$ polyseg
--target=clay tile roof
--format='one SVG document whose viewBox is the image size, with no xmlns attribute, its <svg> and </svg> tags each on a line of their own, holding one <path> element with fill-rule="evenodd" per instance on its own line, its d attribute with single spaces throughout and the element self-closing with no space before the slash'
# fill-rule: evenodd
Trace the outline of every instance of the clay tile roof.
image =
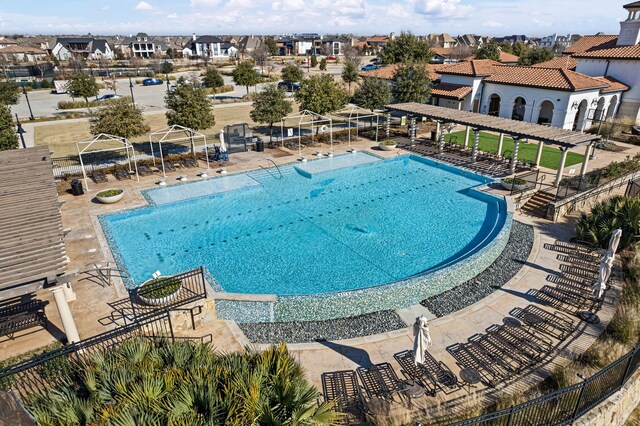
<svg viewBox="0 0 640 426">
<path fill-rule="evenodd" d="M 388 40 L 388 37 L 386 36 L 372 36 L 365 41 L 370 42 L 383 42 Z"/>
<path fill-rule="evenodd" d="M 544 62 L 532 65 L 532 67 L 541 68 L 562 68 L 571 70 L 575 70 L 577 65 L 576 59 L 570 56 L 560 57 Z"/>
<path fill-rule="evenodd" d="M 531 87 L 535 87 L 569 91 L 576 91 L 600 88 L 607 88 L 608 84 L 588 76 L 565 69 L 555 68 L 539 68 L 520 66 L 503 66 L 494 66 L 495 72 L 484 80 L 488 82 Z"/>
<path fill-rule="evenodd" d="M 392 79 L 395 72 L 398 67 L 398 64 L 393 64 L 381 68 L 376 70 L 368 71 L 364 71 L 359 74 L 363 77 L 371 77 L 385 79 L 389 80 Z M 430 80 L 436 80 L 440 79 L 439 70 L 449 66 L 445 64 L 426 64 L 425 66 L 429 74 Z"/>
<path fill-rule="evenodd" d="M 432 47 L 430 50 L 434 53 L 441 56 L 447 56 L 451 54 L 452 48 L 446 48 Z"/>
<path fill-rule="evenodd" d="M 603 82 L 609 85 L 609 87 L 601 89 L 601 93 L 615 92 L 620 91 L 625 91 L 631 88 L 627 85 L 612 77 L 608 76 L 602 76 L 600 77 L 592 77 L 595 79 Z"/>
<path fill-rule="evenodd" d="M 589 36 L 584 36 L 568 47 L 564 50 L 563 54 L 571 54 L 580 53 L 596 48 L 612 47 L 616 45 L 616 43 L 618 36 L 616 35 L 587 35 Z"/>
<path fill-rule="evenodd" d="M 446 66 L 447 67 L 438 71 L 442 74 L 448 74 L 474 76 L 486 76 L 490 75 L 494 72 L 493 67 L 501 63 L 490 60 L 472 60 Z"/>
<path fill-rule="evenodd" d="M 446 83 L 439 83 L 438 85 L 434 86 L 431 92 L 431 96 L 460 100 L 464 99 L 473 90 L 472 86 L 454 84 Z"/>
<path fill-rule="evenodd" d="M 613 59 L 620 59 L 627 60 L 640 59 L 640 44 L 638 45 L 624 46 L 620 46 L 608 48 L 598 48 L 575 54 L 574 57 L 579 58 Z"/>
<path fill-rule="evenodd" d="M 503 63 L 516 63 L 520 60 L 519 56 L 506 52 L 501 51 L 500 54 L 500 62 Z"/>
</svg>

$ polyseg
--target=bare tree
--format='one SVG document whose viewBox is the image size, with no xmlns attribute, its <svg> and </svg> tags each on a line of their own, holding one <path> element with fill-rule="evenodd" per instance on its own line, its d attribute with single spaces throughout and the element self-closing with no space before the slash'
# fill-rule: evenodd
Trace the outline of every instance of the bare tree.
<svg viewBox="0 0 640 426">
<path fill-rule="evenodd" d="M 358 69 L 363 61 L 363 52 L 358 48 L 349 44 L 345 44 L 343 47 L 343 54 L 346 62 L 350 62 L 354 64 Z"/>
<path fill-rule="evenodd" d="M 264 74 L 264 68 L 267 63 L 269 56 L 270 58 L 270 53 L 265 43 L 260 43 L 253 51 L 248 54 L 254 60 L 257 65 L 261 67 L 262 74 Z"/>
<path fill-rule="evenodd" d="M 134 56 L 132 57 L 131 57 L 129 61 L 130 67 L 135 68 L 136 72 L 136 75 L 139 75 L 139 68 L 141 68 L 145 63 L 144 59 L 142 57 Z"/>
<path fill-rule="evenodd" d="M 473 51 L 470 47 L 466 45 L 459 44 L 450 49 L 450 57 L 451 59 L 460 61 L 473 55 Z"/>
<path fill-rule="evenodd" d="M 11 61 L 7 59 L 7 58 L 4 54 L 0 54 L 0 69 L 3 77 L 6 78 L 8 75 L 8 70 L 11 65 Z"/>
</svg>

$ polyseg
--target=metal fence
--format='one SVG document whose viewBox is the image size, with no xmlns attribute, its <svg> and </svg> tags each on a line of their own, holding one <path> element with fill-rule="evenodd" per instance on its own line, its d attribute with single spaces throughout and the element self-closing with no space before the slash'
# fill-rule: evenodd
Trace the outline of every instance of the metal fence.
<svg viewBox="0 0 640 426">
<path fill-rule="evenodd" d="M 170 317 L 168 311 L 157 312 L 145 318 L 140 318 L 137 322 L 117 328 L 65 346 L 59 349 L 47 352 L 23 361 L 0 370 L 0 390 L 7 390 L 12 389 L 23 399 L 33 393 L 48 388 L 64 379 L 77 365 L 86 356 L 118 345 L 128 339 L 140 336 L 151 338 L 164 338 L 175 340 Z"/>
<path fill-rule="evenodd" d="M 630 352 L 592 376 L 581 382 L 535 399 L 512 407 L 478 417 L 449 424 L 449 426 L 462 426 L 475 425 L 492 426 L 525 425 L 537 426 L 560 425 L 568 425 L 577 419 L 620 389 L 635 372 L 640 364 L 640 344 Z"/>
</svg>

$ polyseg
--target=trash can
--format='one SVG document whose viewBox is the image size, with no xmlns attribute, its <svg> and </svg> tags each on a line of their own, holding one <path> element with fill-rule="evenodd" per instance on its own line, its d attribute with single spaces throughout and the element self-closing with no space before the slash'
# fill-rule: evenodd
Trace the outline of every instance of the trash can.
<svg viewBox="0 0 640 426">
<path fill-rule="evenodd" d="M 263 152 L 264 150 L 264 142 L 260 139 L 256 141 L 256 151 L 259 152 Z"/>
<path fill-rule="evenodd" d="M 82 185 L 82 182 L 77 179 L 73 179 L 70 184 L 71 186 L 71 191 L 74 196 L 77 196 L 85 194 L 84 193 Z"/>
</svg>

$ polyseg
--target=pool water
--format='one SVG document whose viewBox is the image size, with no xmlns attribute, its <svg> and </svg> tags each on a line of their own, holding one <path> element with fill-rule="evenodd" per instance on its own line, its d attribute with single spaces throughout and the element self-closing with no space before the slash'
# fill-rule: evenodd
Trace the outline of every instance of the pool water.
<svg viewBox="0 0 640 426">
<path fill-rule="evenodd" d="M 164 275 L 175 274 L 204 265 L 225 291 L 237 293 L 276 294 L 309 294 L 346 291 L 389 283 L 461 260 L 488 243 L 504 223 L 506 214 L 504 201 L 469 188 L 488 183 L 488 179 L 418 157 L 406 156 L 384 161 L 363 153 L 314 162 L 271 169 L 151 190 L 146 194 L 152 203 L 161 199 L 161 204 L 100 217 L 116 258 L 127 271 L 136 286 L 148 279 L 158 270 Z M 222 185 L 223 180 L 235 177 L 237 185 Z M 174 191 L 177 202 L 171 202 L 170 191 Z M 202 196 L 208 187 L 210 196 Z"/>
</svg>

